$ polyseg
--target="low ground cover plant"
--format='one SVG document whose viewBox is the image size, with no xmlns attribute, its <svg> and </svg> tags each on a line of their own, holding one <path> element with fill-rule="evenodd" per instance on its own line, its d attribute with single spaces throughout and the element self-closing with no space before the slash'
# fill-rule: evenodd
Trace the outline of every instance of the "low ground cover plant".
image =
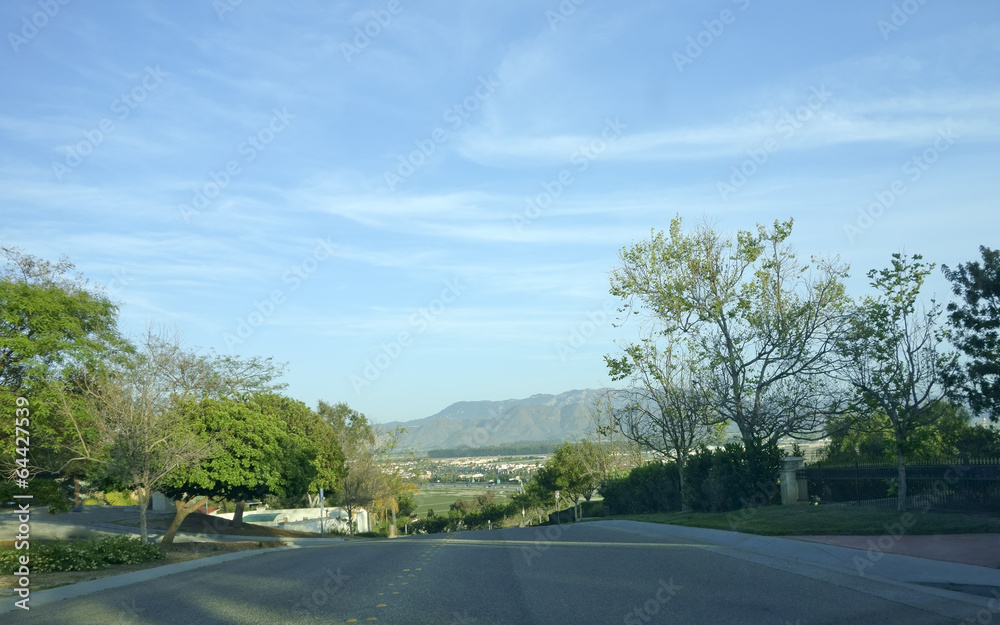
<svg viewBox="0 0 1000 625">
<path fill-rule="evenodd" d="M 30 559 L 30 567 L 33 572 L 85 571 L 102 569 L 117 564 L 140 564 L 164 558 L 164 553 L 157 545 L 126 536 L 106 536 L 96 540 L 76 541 L 33 541 L 28 550 L 15 550 L 13 546 L 0 549 L 0 574 L 9 575 L 14 573 L 20 564 L 19 557 L 27 555 Z"/>
</svg>

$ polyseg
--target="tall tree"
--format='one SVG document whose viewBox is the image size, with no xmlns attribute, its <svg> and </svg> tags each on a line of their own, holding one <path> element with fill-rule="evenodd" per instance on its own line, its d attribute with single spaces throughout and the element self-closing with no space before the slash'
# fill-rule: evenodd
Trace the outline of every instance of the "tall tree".
<svg viewBox="0 0 1000 625">
<path fill-rule="evenodd" d="M 696 363 L 674 353 L 675 343 L 664 349 L 657 347 L 654 337 L 649 337 L 636 344 L 626 345 L 620 358 L 605 357 L 612 379 L 617 381 L 628 380 L 629 387 L 620 392 L 624 403 L 615 411 L 617 426 L 626 438 L 663 457 L 676 462 L 680 472 L 680 489 L 683 493 L 685 460 L 700 446 L 721 442 L 726 425 L 716 417 L 714 397 L 699 382 L 701 374 Z"/>
<path fill-rule="evenodd" d="M 914 445 L 914 434 L 946 413 L 938 408 L 948 395 L 947 372 L 955 367 L 955 355 L 942 352 L 943 334 L 938 325 L 940 306 L 932 301 L 930 308 L 924 309 L 919 302 L 920 290 L 934 266 L 923 263 L 920 255 L 907 256 L 895 253 L 890 267 L 867 272 L 877 295 L 864 298 L 852 315 L 850 332 L 837 345 L 847 361 L 840 374 L 856 392 L 854 407 L 860 415 L 885 414 L 894 439 L 898 476 L 898 510 L 906 508 L 906 459 Z"/>
<path fill-rule="evenodd" d="M 31 472 L 51 475 L 78 476 L 87 471 L 86 453 L 78 449 L 98 446 L 97 433 L 93 422 L 81 407 L 76 378 L 83 373 L 91 375 L 101 369 L 108 355 L 124 348 L 125 342 L 117 328 L 118 306 L 82 276 L 73 274 L 74 266 L 66 257 L 53 264 L 16 248 L 2 247 L 0 251 L 4 262 L 0 267 L 0 410 L 12 415 L 16 398 L 20 395 L 30 402 L 32 439 Z M 12 429 L 4 429 L 0 434 L 0 465 L 6 474 L 15 442 Z M 70 408 L 75 418 L 67 421 Z"/>
<path fill-rule="evenodd" d="M 346 456 L 350 457 L 363 450 L 368 449 L 376 445 L 376 433 L 365 415 L 351 408 L 345 403 L 330 404 L 319 400 L 316 412 L 327 423 L 333 428 Z"/>
<path fill-rule="evenodd" d="M 824 419 L 842 409 L 827 374 L 835 357 L 834 341 L 845 325 L 846 296 L 843 282 L 848 268 L 835 260 L 813 260 L 814 266 L 801 262 L 787 242 L 792 230 L 792 221 L 776 222 L 771 229 L 758 225 L 756 231 L 739 231 L 734 238 L 724 236 L 705 223 L 692 232 L 683 232 L 681 218 L 675 217 L 668 233 L 653 232 L 650 239 L 622 249 L 611 279 L 611 293 L 623 299 L 627 310 L 642 315 L 667 337 L 684 336 L 693 345 L 694 356 L 704 367 L 703 378 L 716 399 L 718 420 L 735 422 L 748 449 L 789 436 L 821 435 Z"/>
<path fill-rule="evenodd" d="M 964 375 L 953 379 L 956 385 L 960 385 L 970 406 L 975 413 L 986 413 L 994 423 L 1000 421 L 1000 252 L 981 245 L 982 265 L 978 262 L 967 262 L 952 270 L 945 266 L 941 269 L 951 282 L 954 294 L 960 298 L 961 303 L 952 302 L 947 305 L 948 316 L 952 330 L 951 341 L 966 357 L 962 367 Z"/>
</svg>

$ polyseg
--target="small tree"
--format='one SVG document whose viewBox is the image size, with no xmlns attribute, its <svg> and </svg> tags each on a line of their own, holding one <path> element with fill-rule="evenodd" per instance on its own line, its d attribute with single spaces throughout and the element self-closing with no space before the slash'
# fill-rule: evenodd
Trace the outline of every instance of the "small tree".
<svg viewBox="0 0 1000 625">
<path fill-rule="evenodd" d="M 932 301 L 930 308 L 923 311 L 918 302 L 919 291 L 934 265 L 923 264 L 921 255 L 910 257 L 896 253 L 889 268 L 868 271 L 868 276 L 878 295 L 864 298 L 852 315 L 850 332 L 837 345 L 847 362 L 840 375 L 856 390 L 855 407 L 860 415 L 884 414 L 893 435 L 898 473 L 898 510 L 906 508 L 906 460 L 913 443 L 914 432 L 938 419 L 945 412 L 938 409 L 949 393 L 945 374 L 955 366 L 955 356 L 941 352 L 943 337 L 937 326 L 940 307 Z"/>
<path fill-rule="evenodd" d="M 719 442 L 724 434 L 725 424 L 716 414 L 712 395 L 698 382 L 699 372 L 695 363 L 676 357 L 672 347 L 660 350 L 651 336 L 638 344 L 628 345 L 619 359 L 605 357 L 613 380 L 629 380 L 630 387 L 621 392 L 624 403 L 615 413 L 617 426 L 625 437 L 643 447 L 675 462 L 678 467 L 681 493 L 684 485 L 684 468 L 688 457 L 697 447 Z"/>
<path fill-rule="evenodd" d="M 354 514 L 358 508 L 366 508 L 372 506 L 376 500 L 385 495 L 387 488 L 384 474 L 371 454 L 362 454 L 348 461 L 347 468 L 340 491 L 336 494 L 335 501 L 346 510 L 348 516 L 349 534 L 354 535 Z"/>
<path fill-rule="evenodd" d="M 211 442 L 199 437 L 181 413 L 175 409 L 168 374 L 172 367 L 171 355 L 175 350 L 178 339 L 158 334 L 150 328 L 135 353 L 120 354 L 107 368 L 107 375 L 85 377 L 80 384 L 102 441 L 106 443 L 106 453 L 101 460 L 108 478 L 136 490 L 140 514 L 140 532 L 143 542 L 147 541 L 146 511 L 153 491 L 163 485 L 171 473 L 181 467 L 199 463 L 213 454 Z"/>
</svg>

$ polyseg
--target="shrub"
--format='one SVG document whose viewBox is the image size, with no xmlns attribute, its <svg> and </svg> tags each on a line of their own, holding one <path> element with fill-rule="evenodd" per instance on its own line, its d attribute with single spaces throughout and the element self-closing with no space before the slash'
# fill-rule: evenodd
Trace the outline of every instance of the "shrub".
<svg viewBox="0 0 1000 625">
<path fill-rule="evenodd" d="M 713 450 L 702 447 L 687 461 L 685 469 L 685 485 L 684 500 L 694 511 L 716 512 L 733 510 L 743 507 L 765 505 L 776 502 L 778 498 L 777 475 L 782 454 L 775 444 L 765 444 L 748 448 L 740 443 L 729 443 Z"/>
<path fill-rule="evenodd" d="M 652 512 L 666 512 L 680 509 L 681 499 L 679 488 L 679 474 L 676 462 L 663 463 L 653 462 L 634 468 L 627 476 L 608 480 L 600 488 L 606 506 L 610 507 L 613 514 L 634 514 Z"/>
<path fill-rule="evenodd" d="M 32 572 L 81 571 L 102 569 L 114 564 L 138 564 L 164 558 L 164 554 L 156 544 L 143 543 L 140 539 L 117 535 L 104 537 L 91 541 L 51 541 L 33 542 L 29 551 L 20 551 L 12 549 L 0 550 L 0 574 L 13 574 L 19 565 L 18 556 L 28 555 L 30 559 L 29 567 Z"/>
<path fill-rule="evenodd" d="M 104 494 L 104 498 L 108 505 L 115 506 L 131 506 L 138 505 L 138 500 L 134 497 L 132 493 L 128 492 L 109 491 Z"/>
<path fill-rule="evenodd" d="M 32 507 L 48 506 L 49 513 L 56 513 L 67 512 L 72 509 L 72 490 L 65 484 L 50 478 L 34 477 L 30 482 L 30 491 L 33 496 Z M 25 490 L 17 488 L 16 484 L 0 481 L 0 503 L 11 501 L 14 494 L 23 494 Z"/>
</svg>

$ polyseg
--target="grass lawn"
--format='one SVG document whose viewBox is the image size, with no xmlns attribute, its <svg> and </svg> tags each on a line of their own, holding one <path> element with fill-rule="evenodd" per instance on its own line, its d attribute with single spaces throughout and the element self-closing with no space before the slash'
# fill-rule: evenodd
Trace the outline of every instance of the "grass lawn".
<svg viewBox="0 0 1000 625">
<path fill-rule="evenodd" d="M 724 513 L 668 513 L 633 515 L 618 515 L 611 518 L 688 526 L 774 536 L 793 535 L 879 535 L 886 531 L 885 527 L 901 521 L 910 526 L 906 533 L 913 535 L 978 533 L 1000 533 L 1000 516 L 993 515 L 938 512 L 922 512 L 917 508 L 904 514 L 892 509 L 871 508 L 852 506 L 826 505 L 822 506 L 772 506 L 745 509 Z M 904 519 L 903 514 L 913 515 Z"/>
<path fill-rule="evenodd" d="M 446 515 L 452 503 L 459 499 L 472 500 L 478 495 L 486 493 L 492 493 L 499 499 L 503 493 L 513 494 L 513 490 L 508 491 L 495 489 L 488 489 L 480 487 L 466 487 L 462 486 L 434 487 L 423 486 L 419 495 L 415 495 L 415 500 L 417 504 L 416 514 L 421 517 L 425 517 L 429 509 L 433 509 L 437 515 Z"/>
</svg>

